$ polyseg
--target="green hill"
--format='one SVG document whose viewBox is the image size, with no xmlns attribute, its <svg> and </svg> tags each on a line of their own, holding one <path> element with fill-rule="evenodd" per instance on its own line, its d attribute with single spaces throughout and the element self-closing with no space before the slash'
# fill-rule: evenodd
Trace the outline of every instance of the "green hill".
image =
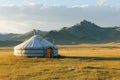
<svg viewBox="0 0 120 80">
<path fill-rule="evenodd" d="M 9 47 L 17 45 L 21 43 L 23 41 L 13 41 L 8 40 L 4 41 L 0 41 L 0 47 Z"/>
</svg>

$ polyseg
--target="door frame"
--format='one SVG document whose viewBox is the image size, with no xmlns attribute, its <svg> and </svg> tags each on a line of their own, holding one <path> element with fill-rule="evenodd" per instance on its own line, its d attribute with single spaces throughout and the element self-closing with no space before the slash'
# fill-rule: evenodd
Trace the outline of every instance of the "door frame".
<svg viewBox="0 0 120 80">
<path fill-rule="evenodd" d="M 49 58 L 54 57 L 52 56 L 53 52 L 53 48 L 49 47 L 46 49 L 46 57 Z M 49 54 L 48 52 L 48 48 L 49 49 L 51 50 Z"/>
</svg>

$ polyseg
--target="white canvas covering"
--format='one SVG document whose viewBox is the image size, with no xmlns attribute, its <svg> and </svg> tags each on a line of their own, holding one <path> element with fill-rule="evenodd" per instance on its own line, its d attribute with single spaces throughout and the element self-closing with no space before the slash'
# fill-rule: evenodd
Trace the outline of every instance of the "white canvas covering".
<svg viewBox="0 0 120 80">
<path fill-rule="evenodd" d="M 54 45 L 50 42 L 46 40 L 40 36 L 39 35 L 35 35 L 28 40 L 14 47 L 14 55 L 19 56 L 38 56 L 45 57 L 46 53 L 46 49 L 48 48 L 52 48 L 52 56 L 55 57 L 58 55 L 58 49 L 56 45 Z"/>
</svg>

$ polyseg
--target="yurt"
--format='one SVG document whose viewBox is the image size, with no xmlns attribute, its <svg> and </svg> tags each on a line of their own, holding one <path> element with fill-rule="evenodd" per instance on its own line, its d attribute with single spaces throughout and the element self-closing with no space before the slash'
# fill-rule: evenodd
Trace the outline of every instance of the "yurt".
<svg viewBox="0 0 120 80">
<path fill-rule="evenodd" d="M 26 56 L 33 57 L 31 56 L 36 57 L 49 57 L 49 58 L 53 57 L 57 57 L 58 55 L 58 49 L 56 45 L 55 45 L 43 38 L 39 35 L 36 35 L 35 33 L 35 35 L 26 41 L 14 47 L 14 55 L 17 56 Z"/>
</svg>

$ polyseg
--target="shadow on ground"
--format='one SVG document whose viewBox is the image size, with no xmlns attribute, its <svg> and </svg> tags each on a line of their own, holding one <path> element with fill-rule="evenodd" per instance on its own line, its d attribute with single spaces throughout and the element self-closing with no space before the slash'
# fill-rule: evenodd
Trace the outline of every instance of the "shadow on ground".
<svg viewBox="0 0 120 80">
<path fill-rule="evenodd" d="M 85 56 L 83 57 L 73 56 L 75 57 L 71 56 L 59 56 L 59 58 L 69 58 L 74 59 L 87 60 L 118 60 L 119 62 L 120 58 L 120 57 L 116 58 L 117 57 L 89 57 Z"/>
</svg>

